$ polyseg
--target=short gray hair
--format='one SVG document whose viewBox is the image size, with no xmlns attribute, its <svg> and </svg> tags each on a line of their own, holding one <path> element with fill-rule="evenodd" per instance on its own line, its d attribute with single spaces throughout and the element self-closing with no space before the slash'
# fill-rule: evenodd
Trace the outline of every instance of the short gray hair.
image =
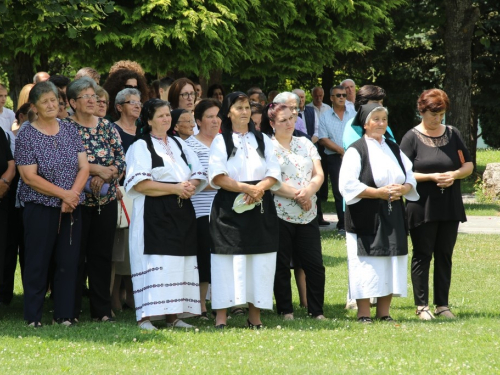
<svg viewBox="0 0 500 375">
<path fill-rule="evenodd" d="M 354 80 L 350 79 L 346 79 L 342 81 L 340 85 L 342 85 L 346 82 L 352 82 L 355 86 L 355 84 Z"/>
<path fill-rule="evenodd" d="M 85 77 L 73 81 L 67 86 L 66 93 L 68 100 L 76 100 L 79 94 L 83 91 L 87 89 L 92 88 L 97 93 L 97 85 L 95 81 L 89 77 Z"/>
<path fill-rule="evenodd" d="M 59 98 L 59 95 L 57 87 L 51 82 L 49 81 L 43 81 L 34 85 L 29 94 L 29 99 L 28 99 L 30 103 L 35 105 L 43 94 L 49 93 L 52 92 L 55 94 L 56 98 Z"/>
<path fill-rule="evenodd" d="M 131 95 L 135 95 L 141 98 L 141 94 L 139 90 L 132 88 L 126 88 L 120 91 L 119 91 L 116 97 L 115 101 L 115 105 L 118 104 L 123 104 Z"/>
<path fill-rule="evenodd" d="M 386 116 L 390 115 L 389 114 L 388 108 L 381 106 L 378 107 L 374 108 L 369 114 L 366 119 L 365 123 L 368 123 L 371 118 L 375 112 L 385 112 Z"/>
<path fill-rule="evenodd" d="M 274 103 L 285 103 L 289 100 L 292 99 L 296 100 L 298 107 L 300 104 L 300 99 L 297 94 L 290 92 L 283 92 L 279 94 L 274 98 Z"/>
</svg>

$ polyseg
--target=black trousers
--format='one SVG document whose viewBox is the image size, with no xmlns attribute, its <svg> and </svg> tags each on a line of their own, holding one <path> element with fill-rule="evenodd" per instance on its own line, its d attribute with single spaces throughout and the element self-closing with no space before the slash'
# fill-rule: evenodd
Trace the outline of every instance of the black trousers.
<svg viewBox="0 0 500 375">
<path fill-rule="evenodd" d="M 199 277 L 199 282 L 211 282 L 211 253 L 212 243 L 209 228 L 209 215 L 203 216 L 196 219 L 197 237 L 198 237 L 197 258 Z"/>
<path fill-rule="evenodd" d="M 428 305 L 429 297 L 429 288 L 428 284 L 430 263 L 434 254 L 434 304 L 437 306 L 448 306 L 448 301 L 452 270 L 452 256 L 457 237 L 459 221 L 440 221 L 421 224 L 417 227 L 410 230 L 410 234 L 413 246 L 413 253 L 411 265 L 411 275 L 414 295 L 415 305 L 419 306 Z"/>
<path fill-rule="evenodd" d="M 308 311 L 312 316 L 318 316 L 323 314 L 325 280 L 325 269 L 323 265 L 319 227 L 317 219 L 307 224 L 295 224 L 279 219 L 279 249 L 277 255 L 274 289 L 277 310 L 278 314 L 284 314 L 293 313 L 291 283 L 290 261 L 293 255 L 298 261 L 306 276 L 306 280 Z"/>
<path fill-rule="evenodd" d="M 8 202 L 5 198 L 0 201 L 0 285 L 3 284 L 4 271 L 5 265 L 5 261 L 7 245 L 8 220 Z"/>
<path fill-rule="evenodd" d="M 334 154 L 332 155 L 327 155 L 328 167 L 328 172 L 332 186 L 332 190 L 335 201 L 335 205 L 338 218 L 337 229 L 345 229 L 344 219 L 343 202 L 343 198 L 339 190 L 339 175 L 342 162 L 342 157 L 338 154 Z"/>
<path fill-rule="evenodd" d="M 23 213 L 25 232 L 25 259 L 23 284 L 24 288 L 24 319 L 29 322 L 40 322 L 42 317 L 42 311 L 46 290 L 46 283 L 49 265 L 53 253 L 55 253 L 56 269 L 54 280 L 55 285 L 54 304 L 54 319 L 61 318 L 74 318 L 74 292 L 77 278 L 78 258 L 80 248 L 82 223 L 81 218 L 81 208 L 77 207 L 72 214 L 62 214 L 59 207 L 49 207 L 32 203 L 26 203 Z M 71 215 L 73 219 L 73 225 L 71 225 Z"/>
<path fill-rule="evenodd" d="M 0 279 L 0 302 L 7 305 L 12 301 L 15 281 L 15 273 L 17 265 L 18 255 L 19 253 L 19 262 L 21 270 L 21 277 L 24 273 L 24 234 L 22 214 L 22 208 L 15 208 L 15 203 L 12 199 L 8 204 L 8 221 L 6 226 L 1 225 L 0 231 L 5 228 L 5 235 L 0 233 L 0 241 L 5 237 L 5 254 L 3 272 L 3 279 Z"/>
<path fill-rule="evenodd" d="M 111 317 L 111 304 L 110 291 L 112 260 L 112 252 L 117 221 L 117 201 L 115 200 L 107 204 L 99 207 L 90 207 L 82 206 L 82 230 L 81 249 L 78 267 L 78 281 L 83 279 L 86 261 L 89 285 L 90 310 L 91 318 L 101 319 L 105 316 Z M 78 282 L 76 286 L 75 312 L 78 318 L 81 310 L 82 298 L 83 284 Z"/>
</svg>

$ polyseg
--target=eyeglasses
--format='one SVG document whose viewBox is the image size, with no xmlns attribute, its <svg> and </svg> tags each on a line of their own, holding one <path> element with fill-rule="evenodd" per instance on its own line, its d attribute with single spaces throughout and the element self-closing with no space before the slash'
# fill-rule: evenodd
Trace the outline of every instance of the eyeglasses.
<svg viewBox="0 0 500 375">
<path fill-rule="evenodd" d="M 347 96 L 347 94 L 343 93 L 345 94 L 343 94 L 337 93 L 339 94 L 331 95 L 336 97 L 338 98 L 342 97 L 346 98 Z"/>
<path fill-rule="evenodd" d="M 97 100 L 97 104 L 100 105 L 108 105 L 109 103 L 109 101 L 105 100 Z"/>
<path fill-rule="evenodd" d="M 76 98 L 76 100 L 80 99 L 89 100 L 91 99 L 96 100 L 99 98 L 98 96 L 94 94 L 95 95 L 86 94 Z"/>
<path fill-rule="evenodd" d="M 138 105 L 137 106 L 141 107 L 143 106 L 141 102 L 140 101 L 128 100 L 130 101 L 126 101 L 121 104 L 129 104 L 133 106 L 134 106 Z"/>
<path fill-rule="evenodd" d="M 184 99 L 188 99 L 189 97 L 194 98 L 196 98 L 196 92 L 191 92 L 187 93 L 187 92 L 185 93 L 181 93 L 180 96 Z"/>
<path fill-rule="evenodd" d="M 125 85 L 124 88 L 136 89 L 139 87 L 137 86 L 129 85 Z"/>
<path fill-rule="evenodd" d="M 300 112 L 300 108 L 293 106 L 288 106 L 288 107 L 292 112 L 296 111 L 294 112 Z"/>
</svg>

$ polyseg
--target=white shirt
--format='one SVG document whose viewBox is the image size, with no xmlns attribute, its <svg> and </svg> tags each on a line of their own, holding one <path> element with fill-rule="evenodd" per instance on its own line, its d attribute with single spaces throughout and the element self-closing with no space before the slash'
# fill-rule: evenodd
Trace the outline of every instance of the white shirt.
<svg viewBox="0 0 500 375">
<path fill-rule="evenodd" d="M 277 159 L 274 153 L 274 148 L 270 139 L 264 135 L 263 137 L 265 145 L 265 159 L 261 158 L 257 151 L 258 146 L 257 141 L 253 133 L 249 132 L 244 134 L 238 133 L 232 133 L 233 144 L 237 149 L 237 153 L 228 160 L 227 157 L 226 146 L 222 134 L 217 135 L 212 143 L 210 150 L 208 176 L 210 185 L 216 190 L 221 188 L 213 182 L 214 177 L 223 174 L 237 181 L 254 181 L 261 180 L 266 177 L 276 178 L 277 182 L 271 187 L 271 190 L 278 190 L 281 186 L 281 169 Z"/>
<path fill-rule="evenodd" d="M 313 107 L 315 111 L 316 115 L 316 118 L 319 119 L 323 113 L 327 110 L 333 108 L 328 105 L 324 103 L 321 104 L 321 108 L 316 107 L 313 102 L 310 103 L 306 105 L 312 107 Z"/>
<path fill-rule="evenodd" d="M 367 142 L 369 158 L 375 184 L 378 188 L 384 186 L 394 183 L 398 184 L 409 183 L 413 188 L 405 195 L 406 199 L 413 201 L 419 200 L 419 196 L 416 190 L 417 183 L 412 170 L 412 163 L 404 153 L 400 151 L 401 158 L 406 171 L 406 182 L 405 176 L 394 154 L 383 139 L 381 144 L 377 140 L 364 136 Z M 369 187 L 359 181 L 359 177 L 361 169 L 361 158 L 357 150 L 351 147 L 345 153 L 343 158 L 339 176 L 339 189 L 347 205 L 355 204 L 362 199 L 356 197 L 361 193 Z"/>
<path fill-rule="evenodd" d="M 14 156 L 15 146 L 15 135 L 12 133 L 11 128 L 12 130 L 12 125 L 15 121 L 15 113 L 11 110 L 7 108 L 3 108 L 2 114 L 1 112 L 0 115 L 0 126 L 5 132 L 8 136 L 8 140 L 10 137 L 10 147 L 13 154 Z"/>
</svg>

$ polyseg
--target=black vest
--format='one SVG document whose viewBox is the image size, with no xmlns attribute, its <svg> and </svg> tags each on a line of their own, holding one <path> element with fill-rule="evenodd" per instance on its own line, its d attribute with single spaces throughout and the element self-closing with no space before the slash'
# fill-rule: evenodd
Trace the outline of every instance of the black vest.
<svg viewBox="0 0 500 375">
<path fill-rule="evenodd" d="M 355 233 L 361 235 L 374 235 L 378 229 L 379 217 L 380 199 L 362 199 L 354 204 L 345 206 L 345 227 L 347 232 Z M 359 181 L 373 188 L 378 188 L 375 184 L 369 158 L 368 149 L 366 139 L 363 137 L 350 146 L 357 150 L 361 158 L 361 169 L 359 177 Z M 406 176 L 404 165 L 401 158 L 399 146 L 395 143 L 386 139 L 386 143 L 394 154 L 403 172 Z M 402 209 L 404 217 L 405 211 L 403 199 L 392 202 L 394 209 Z M 407 232 L 407 222 L 405 219 L 405 228 Z"/>
</svg>

